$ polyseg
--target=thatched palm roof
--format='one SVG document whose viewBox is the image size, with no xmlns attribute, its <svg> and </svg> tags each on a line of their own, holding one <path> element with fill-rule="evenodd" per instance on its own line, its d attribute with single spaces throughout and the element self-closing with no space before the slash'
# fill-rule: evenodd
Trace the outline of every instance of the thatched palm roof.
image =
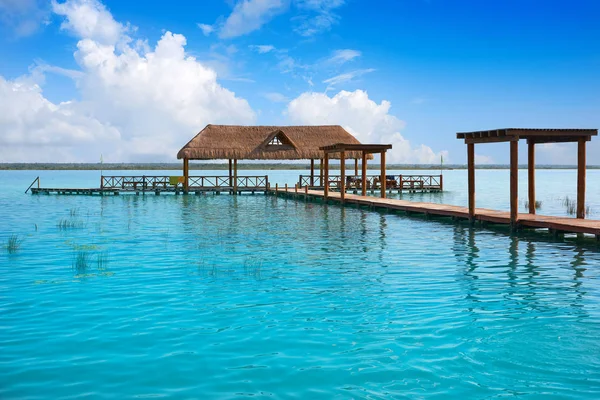
<svg viewBox="0 0 600 400">
<path fill-rule="evenodd" d="M 338 143 L 355 144 L 361 144 L 356 138 L 341 127 L 336 125 L 322 126 L 251 126 L 213 125 L 209 124 L 180 150 L 177 155 L 178 160 L 184 158 L 197 160 L 218 159 L 275 160 L 318 159 L 323 157 L 323 152 L 318 148 Z M 356 153 L 347 153 L 346 158 L 360 158 L 362 154 Z M 339 154 L 331 154 L 330 158 L 339 158 Z"/>
</svg>

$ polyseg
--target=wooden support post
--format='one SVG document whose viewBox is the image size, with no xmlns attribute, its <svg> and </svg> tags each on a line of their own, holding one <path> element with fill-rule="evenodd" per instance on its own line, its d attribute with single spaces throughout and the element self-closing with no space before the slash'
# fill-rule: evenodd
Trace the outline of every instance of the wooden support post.
<svg viewBox="0 0 600 400">
<path fill-rule="evenodd" d="M 314 185 L 314 168 L 315 162 L 314 164 L 314 159 L 311 159 L 310 162 L 310 186 L 313 187 Z"/>
<path fill-rule="evenodd" d="M 324 163 L 322 158 L 320 159 L 319 172 L 319 182 L 320 182 L 319 186 L 324 186 L 323 183 L 323 167 Z"/>
<path fill-rule="evenodd" d="M 362 157 L 362 166 L 361 189 L 362 187 L 361 194 L 362 196 L 366 196 L 366 190 L 367 176 L 366 178 L 367 172 L 367 153 L 363 150 Z"/>
<path fill-rule="evenodd" d="M 355 158 L 355 164 L 354 173 L 355 177 L 358 176 L 358 158 Z"/>
<path fill-rule="evenodd" d="M 385 198 L 386 196 L 386 151 L 382 151 L 381 154 L 380 165 L 381 168 L 380 173 L 380 180 L 381 198 Z"/>
<path fill-rule="evenodd" d="M 324 187 L 324 198 L 326 201 L 328 197 L 329 185 L 329 154 L 325 152 L 324 163 L 324 175 L 323 179 Z"/>
<path fill-rule="evenodd" d="M 232 163 L 232 159 L 230 159 L 228 160 L 229 168 L 229 186 L 232 187 L 233 187 L 233 178 Z"/>
<path fill-rule="evenodd" d="M 510 217 L 511 225 L 514 229 L 518 221 L 518 136 L 510 142 Z"/>
<path fill-rule="evenodd" d="M 189 188 L 189 159 L 185 158 L 183 160 L 183 165 L 184 185 L 184 192 L 187 193 Z"/>
<path fill-rule="evenodd" d="M 345 191 L 346 187 L 345 176 L 345 151 L 341 151 L 340 154 L 340 198 L 342 203 L 344 202 L 345 198 Z"/>
<path fill-rule="evenodd" d="M 535 190 L 535 144 L 533 140 L 528 140 L 528 197 L 529 205 L 528 210 L 530 214 L 536 214 L 536 209 L 535 205 L 536 201 Z"/>
<path fill-rule="evenodd" d="M 237 159 L 234 159 L 233 162 L 233 191 L 236 196 L 237 194 L 237 171 L 238 173 L 237 166 Z"/>
<path fill-rule="evenodd" d="M 475 216 L 475 175 L 474 152 L 474 144 L 470 142 L 467 146 L 468 172 L 468 197 L 469 219 L 473 223 Z"/>
<path fill-rule="evenodd" d="M 298 185 L 296 182 L 295 187 L 295 194 L 299 193 L 298 192 Z"/>
<path fill-rule="evenodd" d="M 578 142 L 578 163 L 577 186 L 577 218 L 581 219 L 585 218 L 585 203 L 586 181 L 586 142 L 585 138 L 581 138 Z"/>
</svg>

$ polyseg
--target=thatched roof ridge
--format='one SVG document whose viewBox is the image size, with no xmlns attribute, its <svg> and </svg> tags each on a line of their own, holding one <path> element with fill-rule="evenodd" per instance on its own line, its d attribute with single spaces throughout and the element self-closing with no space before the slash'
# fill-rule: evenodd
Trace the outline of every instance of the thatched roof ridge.
<svg viewBox="0 0 600 400">
<path fill-rule="evenodd" d="M 338 125 L 306 126 L 255 126 L 213 125 L 209 124 L 180 150 L 177 155 L 178 159 L 186 158 L 199 160 L 216 159 L 275 160 L 318 159 L 323 157 L 323 152 L 318 148 L 338 143 L 355 144 L 361 144 L 356 138 Z M 361 153 L 348 153 L 345 158 L 361 158 Z M 275 138 L 281 141 L 281 145 L 269 145 L 270 141 Z M 331 154 L 331 158 L 339 158 L 339 154 Z"/>
</svg>

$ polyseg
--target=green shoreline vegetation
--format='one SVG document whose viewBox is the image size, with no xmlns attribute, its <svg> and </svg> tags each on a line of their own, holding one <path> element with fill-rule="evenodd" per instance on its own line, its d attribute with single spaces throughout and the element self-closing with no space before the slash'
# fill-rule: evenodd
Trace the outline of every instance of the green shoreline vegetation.
<svg viewBox="0 0 600 400">
<path fill-rule="evenodd" d="M 115 170 L 182 170 L 182 163 L 63 163 L 0 163 L 0 170 L 102 170 L 106 171 Z M 238 170 L 310 170 L 309 163 L 238 163 Z M 442 166 L 427 164 L 389 164 L 385 167 L 389 170 L 431 170 L 436 171 L 443 170 L 466 169 L 467 165 L 451 164 Z M 190 170 L 228 170 L 228 163 L 196 163 L 190 162 Z M 577 169 L 575 165 L 537 165 L 535 169 Z M 490 164 L 486 165 L 477 165 L 475 169 L 509 169 L 509 165 L 499 164 Z M 368 164 L 368 170 L 379 170 L 379 164 Z M 591 166 L 587 165 L 587 169 L 600 169 L 600 165 Z M 339 164 L 331 164 L 330 169 L 339 169 Z M 526 169 L 527 165 L 519 165 L 519 169 Z M 318 170 L 318 162 L 314 165 Z M 352 167 L 348 163 L 347 169 Z"/>
</svg>

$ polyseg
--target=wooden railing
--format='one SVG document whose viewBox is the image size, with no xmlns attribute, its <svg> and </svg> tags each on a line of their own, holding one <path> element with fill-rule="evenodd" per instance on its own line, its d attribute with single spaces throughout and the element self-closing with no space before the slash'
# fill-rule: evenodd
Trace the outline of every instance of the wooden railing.
<svg viewBox="0 0 600 400">
<path fill-rule="evenodd" d="M 40 182 L 39 177 L 40 176 L 36 177 L 26 190 L 25 193 L 27 193 L 34 185 L 37 181 L 37 188 L 40 188 Z"/>
<path fill-rule="evenodd" d="M 390 190 L 443 190 L 443 175 L 386 175 L 386 188 Z M 303 187 L 307 186 L 312 187 L 324 187 L 320 176 L 310 176 L 300 175 L 299 180 L 299 186 Z M 346 190 L 358 189 L 362 189 L 361 175 L 346 175 Z M 369 175 L 365 177 L 367 190 L 380 190 L 380 175 Z M 339 190 L 341 183 L 341 175 L 331 175 L 328 177 L 330 190 Z"/>
<path fill-rule="evenodd" d="M 101 176 L 101 189 L 113 189 L 137 191 L 150 190 L 171 190 L 184 189 L 184 176 Z M 238 176 L 237 179 L 226 176 L 190 176 L 188 179 L 188 190 L 201 189 L 232 189 L 236 188 L 240 190 L 255 189 L 267 190 L 268 186 L 268 176 Z"/>
</svg>

